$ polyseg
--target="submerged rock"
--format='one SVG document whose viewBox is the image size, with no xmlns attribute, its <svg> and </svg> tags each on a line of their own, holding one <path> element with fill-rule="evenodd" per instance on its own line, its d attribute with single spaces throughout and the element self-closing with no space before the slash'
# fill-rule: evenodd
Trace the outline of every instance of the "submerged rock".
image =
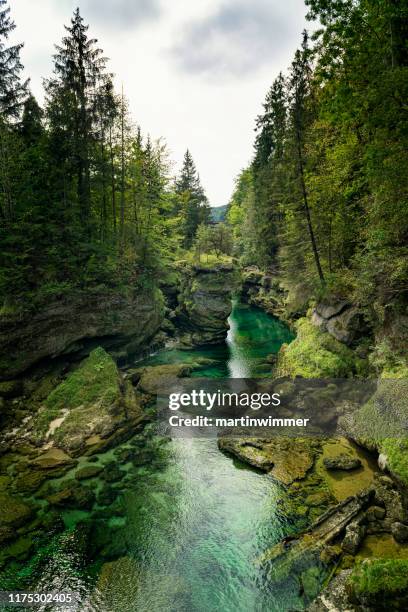
<svg viewBox="0 0 408 612">
<path fill-rule="evenodd" d="M 61 490 L 49 496 L 47 500 L 51 506 L 76 509 L 91 509 L 95 501 L 95 494 L 89 488 L 79 485 L 78 482 L 73 481 L 72 483 L 66 483 L 67 486 Z"/>
<path fill-rule="evenodd" d="M 32 519 L 34 515 L 34 511 L 32 507 L 22 501 L 18 498 L 12 496 L 5 492 L 0 492 L 0 528 L 17 528 L 23 525 Z"/>
<path fill-rule="evenodd" d="M 353 470 L 358 468 L 362 466 L 361 460 L 357 457 L 352 457 L 346 454 L 342 454 L 332 457 L 325 457 L 323 461 L 325 467 L 329 470 Z"/>
<path fill-rule="evenodd" d="M 101 475 L 104 480 L 109 483 L 116 482 L 122 479 L 125 475 L 124 471 L 120 470 L 118 466 L 115 462 L 111 462 L 106 464 Z"/>
<path fill-rule="evenodd" d="M 80 481 L 89 479 L 93 478 L 97 476 L 103 471 L 103 466 L 89 465 L 82 468 L 75 473 L 75 478 Z"/>
<path fill-rule="evenodd" d="M 304 478 L 309 470 L 313 467 L 315 455 L 314 445 L 312 441 L 304 439 L 276 438 L 270 439 L 262 439 L 220 437 L 217 443 L 220 449 L 236 456 L 243 461 L 257 468 L 267 472 L 283 484 L 288 485 L 297 480 Z"/>
</svg>

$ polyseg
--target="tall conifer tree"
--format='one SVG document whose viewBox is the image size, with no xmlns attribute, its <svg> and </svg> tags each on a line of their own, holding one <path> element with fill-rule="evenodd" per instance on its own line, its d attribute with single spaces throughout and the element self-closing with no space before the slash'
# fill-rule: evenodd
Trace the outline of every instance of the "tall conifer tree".
<svg viewBox="0 0 408 612">
<path fill-rule="evenodd" d="M 179 178 L 176 181 L 176 192 L 179 198 L 179 206 L 181 207 L 184 218 L 184 244 L 188 249 L 192 245 L 199 225 L 202 223 L 208 224 L 209 220 L 209 205 L 190 151 L 187 149 L 184 158 L 183 164 Z"/>
</svg>

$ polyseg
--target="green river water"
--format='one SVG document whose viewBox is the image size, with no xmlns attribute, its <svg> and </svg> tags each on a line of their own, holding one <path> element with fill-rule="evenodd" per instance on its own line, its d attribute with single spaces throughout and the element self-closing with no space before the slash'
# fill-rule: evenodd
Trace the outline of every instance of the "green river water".
<svg viewBox="0 0 408 612">
<path fill-rule="evenodd" d="M 125 474 L 122 480 L 114 485 L 116 500 L 109 510 L 102 508 L 88 512 L 71 510 L 64 513 L 65 530 L 49 536 L 34 547 L 23 566 L 10 563 L 0 575 L 0 589 L 70 590 L 81 592 L 82 604 L 75 609 L 108 612 L 137 611 L 168 612 L 270 612 L 303 609 L 294 577 L 288 576 L 278 583 L 274 582 L 260 560 L 265 551 L 295 529 L 280 512 L 278 502 L 283 491 L 269 476 L 250 469 L 220 452 L 214 439 L 180 439 L 168 441 L 156 437 L 148 427 L 146 432 L 98 459 L 101 463 L 116 460 Z M 225 346 L 190 351 L 164 350 L 146 360 L 146 365 L 193 361 L 203 356 L 218 360 L 199 376 L 220 377 L 254 377 L 266 373 L 265 357 L 293 338 L 291 333 L 283 324 L 259 310 L 245 305 L 236 304 L 230 319 L 231 328 Z M 153 460 L 138 466 L 127 461 L 125 452 L 148 443 Z M 103 485 L 96 479 L 90 484 L 98 491 Z"/>
</svg>

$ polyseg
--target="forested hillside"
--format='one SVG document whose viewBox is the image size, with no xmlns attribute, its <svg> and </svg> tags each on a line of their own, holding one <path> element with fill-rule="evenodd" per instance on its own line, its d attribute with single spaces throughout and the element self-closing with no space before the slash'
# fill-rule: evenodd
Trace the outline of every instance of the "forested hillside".
<svg viewBox="0 0 408 612">
<path fill-rule="evenodd" d="M 244 264 L 254 264 L 274 272 L 288 292 L 290 309 L 300 314 L 305 311 L 310 299 L 347 299 L 364 307 L 366 317 L 374 327 L 388 328 L 387 339 L 376 348 L 380 360 L 396 360 L 406 349 L 406 310 L 408 295 L 408 197 L 407 146 L 408 52 L 407 43 L 408 6 L 405 2 L 369 0 L 330 2 L 319 0 L 306 0 L 309 20 L 321 24 L 311 37 L 305 32 L 288 71 L 277 76 L 267 93 L 262 114 L 257 118 L 254 160 L 237 178 L 235 191 L 230 203 L 228 217 L 234 232 L 236 254 Z"/>
<path fill-rule="evenodd" d="M 107 60 L 77 9 L 63 39 L 56 47 L 53 74 L 45 80 L 45 102 L 42 108 L 30 92 L 30 84 L 22 80 L 21 45 L 10 46 L 8 39 L 15 26 L 5 0 L 0 0 L 0 243 L 0 290 L 3 297 L 3 314 L 41 303 L 68 293 L 91 288 L 112 287 L 126 290 L 155 283 L 169 260 L 180 249 L 191 246 L 199 224 L 209 221 L 209 206 L 190 152 L 186 152 L 181 175 L 174 180 L 172 174 L 173 167 L 165 143 L 145 135 L 130 114 L 124 93 L 115 91 Z"/>
</svg>

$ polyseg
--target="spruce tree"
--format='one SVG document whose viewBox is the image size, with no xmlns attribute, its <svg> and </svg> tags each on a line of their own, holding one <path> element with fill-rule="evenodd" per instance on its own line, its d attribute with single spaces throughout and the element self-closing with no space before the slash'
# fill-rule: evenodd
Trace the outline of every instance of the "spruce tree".
<svg viewBox="0 0 408 612">
<path fill-rule="evenodd" d="M 178 196 L 179 206 L 182 210 L 184 221 L 183 234 L 184 232 L 184 247 L 189 248 L 192 246 L 198 227 L 201 223 L 208 223 L 210 215 L 208 201 L 201 183 L 200 178 L 191 154 L 187 148 L 184 158 L 183 164 L 179 178 L 176 181 L 176 193 Z"/>
<path fill-rule="evenodd" d="M 6 7 L 7 3 L 6 0 L 0 0 L 0 114 L 2 119 L 17 118 L 19 115 L 23 101 L 26 95 L 27 82 L 21 83 L 21 74 L 23 67 L 20 58 L 20 52 L 23 44 L 7 46 L 7 40 L 16 27 L 10 16 L 10 8 Z"/>
<path fill-rule="evenodd" d="M 325 284 L 325 280 L 322 268 L 310 211 L 309 197 L 306 185 L 305 174 L 305 133 L 308 126 L 309 116 L 309 108 L 308 104 L 311 97 L 310 82 L 311 75 L 310 56 L 310 52 L 308 46 L 308 37 L 306 31 L 303 34 L 302 49 L 296 51 L 290 75 L 290 91 L 291 95 L 290 114 L 290 118 L 294 148 L 294 154 L 297 159 L 297 180 L 299 181 L 302 203 L 317 273 L 322 284 Z"/>
<path fill-rule="evenodd" d="M 90 179 L 91 151 L 93 140 L 93 132 L 97 125 L 98 98 L 101 94 L 100 84 L 110 78 L 105 72 L 106 60 L 102 54 L 102 50 L 96 46 L 97 40 L 88 37 L 89 26 L 85 25 L 79 9 L 75 10 L 70 26 L 65 26 L 67 33 L 54 56 L 54 78 L 48 81 L 46 86 L 49 98 L 48 112 L 51 128 L 57 136 L 57 145 L 64 153 L 66 169 L 68 174 L 72 173 L 76 180 L 76 189 L 81 221 L 85 226 L 89 225 L 91 189 Z"/>
</svg>

